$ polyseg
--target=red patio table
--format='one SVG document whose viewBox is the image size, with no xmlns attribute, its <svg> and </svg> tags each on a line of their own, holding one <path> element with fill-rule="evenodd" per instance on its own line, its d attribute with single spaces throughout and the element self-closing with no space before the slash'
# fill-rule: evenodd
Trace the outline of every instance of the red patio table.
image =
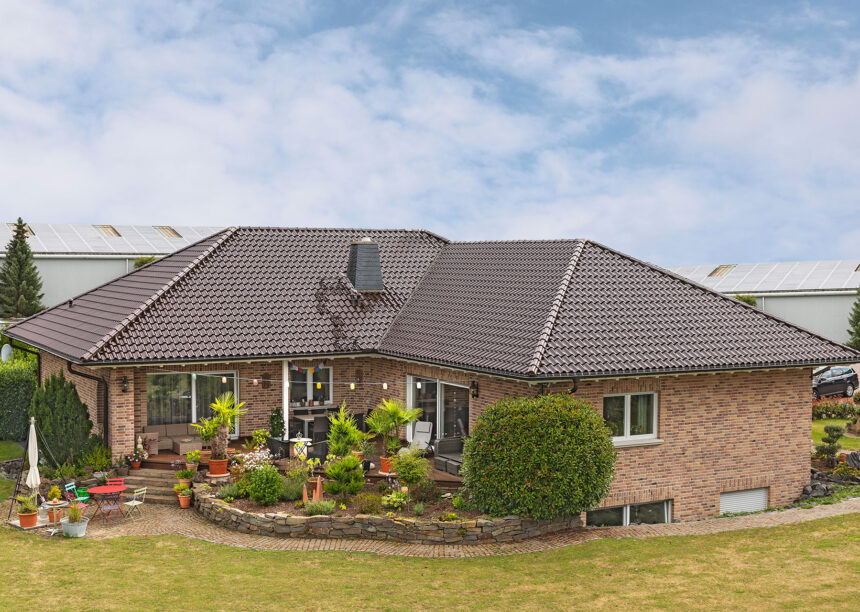
<svg viewBox="0 0 860 612">
<path fill-rule="evenodd" d="M 93 519 L 101 512 L 101 505 L 102 501 L 101 497 L 94 497 L 111 494 L 122 493 L 129 487 L 123 485 L 100 485 L 86 489 L 96 503 L 96 510 L 90 518 Z M 124 516 L 122 509 L 122 504 L 120 504 L 119 509 L 120 514 Z"/>
</svg>

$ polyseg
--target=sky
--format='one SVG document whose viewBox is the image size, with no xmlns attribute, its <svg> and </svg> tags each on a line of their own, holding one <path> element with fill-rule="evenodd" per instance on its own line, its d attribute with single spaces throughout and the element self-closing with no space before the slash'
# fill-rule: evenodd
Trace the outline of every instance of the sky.
<svg viewBox="0 0 860 612">
<path fill-rule="evenodd" d="M 247 2 L 56 2 L 0 0 L 0 217 L 7 221 L 174 225 L 237 225 L 425 228 L 455 240 L 589 238 L 661 265 L 858 258 L 860 252 L 860 12 L 854 2 L 617 1 L 595 2 L 316 2 L 297 0 Z"/>
</svg>

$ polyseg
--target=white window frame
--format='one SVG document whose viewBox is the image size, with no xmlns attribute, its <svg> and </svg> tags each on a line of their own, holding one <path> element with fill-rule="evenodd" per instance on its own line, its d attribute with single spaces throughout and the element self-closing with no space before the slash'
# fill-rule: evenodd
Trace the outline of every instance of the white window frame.
<svg viewBox="0 0 860 612">
<path fill-rule="evenodd" d="M 643 441 L 658 441 L 658 435 L 659 413 L 658 396 L 657 392 L 633 392 L 627 393 L 607 394 L 603 396 L 604 400 L 608 397 L 624 397 L 624 434 L 621 436 L 615 436 L 612 438 L 614 443 L 627 443 Z M 651 395 L 653 398 L 653 406 L 654 406 L 652 427 L 653 433 L 646 434 L 630 435 L 630 429 L 631 421 L 630 417 L 631 413 L 631 397 L 634 395 Z"/>
<path fill-rule="evenodd" d="M 327 366 L 322 368 L 314 367 L 314 374 L 319 370 L 327 370 L 329 374 L 328 379 L 328 398 L 324 404 L 315 404 L 311 407 L 306 405 L 304 407 L 292 405 L 292 401 L 288 399 L 291 408 L 295 409 L 312 408 L 330 406 L 334 404 L 333 393 L 333 367 Z M 306 397 L 309 399 L 313 397 L 313 392 L 315 385 L 313 379 L 313 375 L 308 372 L 309 368 L 303 368 L 307 376 L 305 381 L 306 389 Z M 297 387 L 302 384 L 292 380 L 292 370 L 289 370 L 288 378 L 289 380 L 288 384 L 290 388 Z"/>
<path fill-rule="evenodd" d="M 436 421 L 434 424 L 434 430 L 437 440 L 444 421 L 443 407 L 444 401 L 444 391 L 441 385 L 448 385 L 469 390 L 471 385 L 425 376 L 411 375 L 407 375 L 407 407 L 414 408 L 414 389 L 415 379 L 420 379 L 423 381 L 428 381 L 435 382 L 437 386 Z M 406 438 L 408 442 L 412 442 L 412 427 L 406 427 Z"/>
<path fill-rule="evenodd" d="M 631 506 L 648 505 L 661 502 L 657 500 L 653 502 L 643 502 L 635 504 L 631 504 L 620 506 L 623 510 L 622 517 L 622 526 L 630 526 L 630 512 Z M 664 506 L 664 514 L 666 518 L 665 523 L 654 523 L 657 524 L 668 524 L 672 523 L 672 500 L 662 500 Z M 600 508 L 594 508 L 593 511 L 602 510 L 608 510 L 620 507 L 618 506 L 610 506 L 612 507 Z"/>
</svg>

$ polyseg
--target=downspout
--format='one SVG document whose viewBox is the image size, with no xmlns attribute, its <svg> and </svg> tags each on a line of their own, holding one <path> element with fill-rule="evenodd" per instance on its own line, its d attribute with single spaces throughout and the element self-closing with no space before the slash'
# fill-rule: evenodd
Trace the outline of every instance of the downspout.
<svg viewBox="0 0 860 612">
<path fill-rule="evenodd" d="M 67 369 L 69 373 L 78 376 L 92 380 L 97 382 L 98 388 L 104 399 L 103 420 L 103 437 L 106 445 L 110 447 L 109 434 L 108 410 L 109 402 L 109 388 L 107 382 L 102 378 L 88 373 L 76 371 L 72 367 L 72 362 L 67 361 Z"/>
</svg>

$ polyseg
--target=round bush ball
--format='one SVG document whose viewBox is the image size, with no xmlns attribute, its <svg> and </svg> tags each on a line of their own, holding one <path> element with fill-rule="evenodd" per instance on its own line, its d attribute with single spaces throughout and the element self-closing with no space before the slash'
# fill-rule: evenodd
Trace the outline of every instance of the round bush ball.
<svg viewBox="0 0 860 612">
<path fill-rule="evenodd" d="M 513 397 L 500 400 L 488 407 L 478 419 L 472 435 L 465 443 L 462 473 L 471 504 L 481 511 L 492 516 L 516 515 L 544 520 L 572 516 L 596 506 L 608 493 L 613 478 L 616 455 L 610 432 L 592 405 L 567 394 L 547 394 L 535 397 Z"/>
</svg>

